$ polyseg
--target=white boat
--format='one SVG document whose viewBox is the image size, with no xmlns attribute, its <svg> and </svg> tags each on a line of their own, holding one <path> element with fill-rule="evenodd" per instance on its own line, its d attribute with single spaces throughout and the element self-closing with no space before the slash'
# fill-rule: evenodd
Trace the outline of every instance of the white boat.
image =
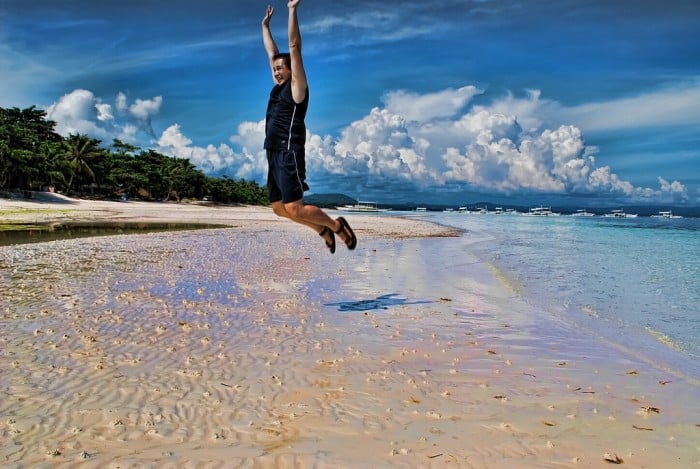
<svg viewBox="0 0 700 469">
<path fill-rule="evenodd" d="M 661 218 L 674 219 L 678 219 L 683 218 L 682 216 L 678 215 L 674 215 L 673 216 L 672 211 L 661 211 L 656 215 L 651 215 L 652 218 Z"/>
<path fill-rule="evenodd" d="M 425 207 L 416 207 L 415 210 L 417 212 L 427 212 L 427 208 Z"/>
<path fill-rule="evenodd" d="M 383 212 L 391 210 L 390 208 L 379 208 L 376 202 L 364 201 L 359 201 L 355 204 L 347 204 L 342 206 L 336 207 L 337 210 L 349 212 L 355 212 L 370 213 Z"/>
<path fill-rule="evenodd" d="M 595 214 L 590 212 L 588 212 L 584 209 L 579 209 L 575 212 L 577 213 L 573 213 L 572 216 L 581 216 L 588 217 L 595 216 Z"/>
<path fill-rule="evenodd" d="M 550 208 L 548 207 L 538 207 L 534 208 L 531 208 L 528 213 L 527 213 L 523 215 L 530 216 L 559 216 L 560 214 L 561 213 L 552 212 Z"/>
<path fill-rule="evenodd" d="M 635 218 L 639 215 L 635 214 L 631 214 L 625 213 L 623 209 L 615 209 L 610 212 L 603 215 L 604 217 L 615 218 Z"/>
</svg>

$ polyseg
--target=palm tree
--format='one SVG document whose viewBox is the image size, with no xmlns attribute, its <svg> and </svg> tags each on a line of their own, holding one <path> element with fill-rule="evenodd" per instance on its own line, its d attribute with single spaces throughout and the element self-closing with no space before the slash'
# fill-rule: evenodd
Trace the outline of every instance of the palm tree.
<svg viewBox="0 0 700 469">
<path fill-rule="evenodd" d="M 84 174 L 94 180 L 94 173 L 89 163 L 103 155 L 103 150 L 99 148 L 100 140 L 92 139 L 86 135 L 78 134 L 71 134 L 64 142 L 65 153 L 69 160 L 69 166 L 71 170 L 70 177 L 66 192 L 69 192 L 75 175 Z"/>
<path fill-rule="evenodd" d="M 66 186 L 66 181 L 65 174 L 69 172 L 68 161 L 65 155 L 65 148 L 62 140 L 58 142 L 48 141 L 43 141 L 40 145 L 40 151 L 37 156 L 39 164 L 39 175 L 42 186 L 55 187 L 58 183 L 62 186 Z"/>
</svg>

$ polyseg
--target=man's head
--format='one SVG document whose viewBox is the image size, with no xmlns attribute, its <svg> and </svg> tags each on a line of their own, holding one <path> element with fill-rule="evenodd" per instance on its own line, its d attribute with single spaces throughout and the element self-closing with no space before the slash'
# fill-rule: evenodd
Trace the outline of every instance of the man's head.
<svg viewBox="0 0 700 469">
<path fill-rule="evenodd" d="M 291 59 L 289 53 L 278 53 L 273 56 L 272 61 L 273 74 L 278 85 L 279 84 L 283 83 L 291 78 Z"/>
</svg>

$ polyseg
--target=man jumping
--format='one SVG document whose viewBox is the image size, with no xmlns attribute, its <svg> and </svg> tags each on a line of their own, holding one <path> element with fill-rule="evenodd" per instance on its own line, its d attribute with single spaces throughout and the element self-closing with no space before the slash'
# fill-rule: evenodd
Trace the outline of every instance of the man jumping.
<svg viewBox="0 0 700 469">
<path fill-rule="evenodd" d="M 288 23 L 289 53 L 280 53 L 270 31 L 270 22 L 275 8 L 268 6 L 262 25 L 263 41 L 269 60 L 275 85 L 271 91 L 266 114 L 266 136 L 264 146 L 267 152 L 268 170 L 267 186 L 273 211 L 277 215 L 307 226 L 317 232 L 324 240 L 331 253 L 335 252 L 335 233 L 340 237 L 349 249 L 356 249 L 357 238 L 345 218 L 341 217 L 334 220 L 317 206 L 303 204 L 303 193 L 310 188 L 305 181 L 305 151 L 306 131 L 305 120 L 309 99 L 309 90 L 301 53 L 301 38 L 296 11 L 301 0 L 290 0 L 287 5 L 289 10 Z"/>
</svg>

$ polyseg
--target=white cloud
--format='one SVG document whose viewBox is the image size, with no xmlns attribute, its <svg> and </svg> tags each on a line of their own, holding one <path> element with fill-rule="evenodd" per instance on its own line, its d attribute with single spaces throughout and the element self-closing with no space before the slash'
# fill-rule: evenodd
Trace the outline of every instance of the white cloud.
<svg viewBox="0 0 700 469">
<path fill-rule="evenodd" d="M 77 89 L 63 96 L 55 103 L 46 108 L 47 118 L 56 122 L 56 132 L 64 136 L 71 134 L 84 134 L 103 140 L 108 138 L 113 131 L 109 126 L 110 119 L 106 119 L 105 106 L 90 90 Z"/>
<path fill-rule="evenodd" d="M 260 152 L 263 147 L 265 135 L 265 121 L 263 120 L 257 122 L 244 122 L 240 124 L 237 129 L 237 134 L 233 135 L 230 139 L 231 142 L 242 147 L 244 152 Z"/>
<path fill-rule="evenodd" d="M 144 100 L 140 99 L 136 99 L 134 103 L 129 106 L 128 110 L 129 114 L 133 117 L 142 130 L 155 139 L 155 134 L 151 124 L 152 117 L 158 113 L 162 104 L 162 96 L 158 96 L 151 99 Z M 118 96 L 118 102 L 121 97 Z"/>
<path fill-rule="evenodd" d="M 116 138 L 123 142 L 133 144 L 137 144 L 139 139 L 139 129 L 137 126 L 130 124 L 126 124 L 121 126 L 120 126 L 116 135 L 113 135 L 112 138 Z"/>
<path fill-rule="evenodd" d="M 261 152 L 251 153 L 245 147 L 242 153 L 235 152 L 230 146 L 223 144 L 218 146 L 210 145 L 203 147 L 192 145 L 192 141 L 183 134 L 178 124 L 173 124 L 164 131 L 158 141 L 156 150 L 166 155 L 189 159 L 192 163 L 206 173 L 223 172 L 230 176 L 247 179 L 261 180 L 266 173 L 266 161 L 265 154 Z M 259 127 L 260 124 L 245 123 L 239 126 L 239 130 L 245 133 L 248 129 Z M 262 147 L 263 140 L 259 140 L 259 147 Z M 230 174 L 227 169 L 233 170 L 235 174 Z M 262 125 L 264 130 L 264 121 Z M 241 140 L 245 140 L 244 136 Z"/>
<path fill-rule="evenodd" d="M 163 148 L 170 148 L 174 150 L 173 156 L 185 157 L 183 149 L 187 152 L 191 151 L 190 145 L 192 141 L 181 133 L 179 124 L 174 124 L 167 128 L 163 133 L 157 143 Z"/>
<path fill-rule="evenodd" d="M 56 122 L 56 132 L 64 136 L 77 133 L 85 134 L 109 144 L 113 138 L 117 138 L 127 143 L 138 143 L 141 131 L 152 137 L 153 133 L 150 122 L 152 116 L 159 112 L 163 100 L 160 96 L 147 100 L 138 99 L 129 106 L 127 96 L 121 92 L 117 95 L 114 106 L 120 115 L 120 119 L 116 118 L 113 112 L 113 106 L 104 102 L 90 91 L 83 89 L 76 89 L 64 95 L 56 102 L 46 108 L 47 118 Z"/>
<path fill-rule="evenodd" d="M 346 127 L 333 147 L 326 145 L 313 145 L 307 148 L 308 160 L 318 159 L 328 173 L 357 177 L 363 175 L 367 186 L 379 184 L 408 184 L 416 188 L 460 187 L 509 193 L 528 191 L 570 194 L 601 193 L 638 199 L 687 198 L 685 186 L 677 181 L 669 182 L 659 179 L 661 189 L 637 187 L 619 177 L 607 166 L 600 168 L 596 165 L 597 148 L 585 145 L 582 132 L 577 126 L 564 124 L 551 128 L 543 128 L 544 117 L 551 103 L 541 102 L 539 92 L 533 91 L 523 98 L 516 98 L 510 95 L 496 100 L 490 105 L 473 106 L 464 112 L 458 113 L 478 90 L 472 87 L 421 95 L 400 91 L 386 94 L 386 108 L 373 108 L 368 115 Z M 319 137 L 314 141 L 329 142 Z"/>
<path fill-rule="evenodd" d="M 77 89 L 63 96 L 55 103 L 46 108 L 47 117 L 57 123 L 56 132 L 64 136 L 76 133 L 86 134 L 109 144 L 115 137 L 126 143 L 141 145 L 145 133 L 149 139 L 154 137 L 150 122 L 153 116 L 159 112 L 163 101 L 161 95 L 150 99 L 137 99 L 130 105 L 126 94 L 121 92 L 116 96 L 114 107 L 118 113 L 116 117 L 112 112 L 112 106 L 103 102 L 89 90 Z M 242 123 L 238 128 L 238 134 L 231 139 L 242 147 L 242 151 L 238 153 L 227 145 L 208 145 L 204 147 L 193 145 L 192 140 L 183 134 L 178 124 L 171 124 L 155 142 L 155 149 L 164 154 L 181 158 L 187 158 L 205 172 L 224 172 L 237 178 L 252 179 L 262 181 L 266 175 L 266 157 L 262 149 L 264 138 L 264 121 L 256 123 Z"/>
<path fill-rule="evenodd" d="M 158 113 L 162 104 L 162 96 L 158 96 L 148 100 L 136 99 L 134 103 L 128 108 L 131 115 L 140 120 L 148 120 L 154 115 Z"/>
<path fill-rule="evenodd" d="M 570 107 L 564 107 L 556 103 L 549 103 L 548 115 L 550 120 L 570 122 L 588 131 L 607 130 L 615 130 L 661 126 L 690 125 L 697 125 L 700 120 L 700 79 L 691 82 L 636 96 L 601 102 L 591 103 Z"/>
<path fill-rule="evenodd" d="M 681 183 L 677 181 L 674 181 L 670 183 L 666 180 L 661 177 L 657 177 L 662 191 L 677 194 L 682 194 L 686 192 L 686 187 Z"/>
<path fill-rule="evenodd" d="M 546 127 L 553 104 L 541 100 L 538 92 L 531 92 L 525 97 L 504 96 L 487 105 L 468 105 L 478 90 L 472 86 L 421 95 L 400 90 L 385 94 L 386 107 L 374 107 L 367 115 L 347 126 L 337 139 L 308 132 L 306 149 L 308 178 L 315 189 L 353 193 L 365 188 L 379 188 L 386 191 L 447 190 L 465 189 L 506 193 L 531 192 L 566 194 L 600 194 L 640 200 L 667 201 L 688 199 L 687 189 L 682 183 L 658 178 L 659 188 L 638 187 L 622 179 L 608 166 L 598 167 L 596 163 L 597 148 L 586 145 L 580 127 L 568 124 Z M 143 124 L 159 111 L 163 101 L 160 96 L 147 100 L 137 99 L 130 106 L 126 94 L 117 95 L 114 106 L 120 117 L 115 117 L 110 106 L 86 90 L 73 90 L 47 109 L 49 119 L 56 120 L 58 133 L 64 134 L 80 132 L 108 141 L 115 137 L 129 143 L 135 142 L 144 132 Z M 200 146 L 187 137 L 178 124 L 171 124 L 153 143 L 156 150 L 164 154 L 187 159 L 205 172 L 265 182 L 267 167 L 263 146 L 265 122 L 242 122 L 230 139 L 233 147 L 225 144 Z"/>
<path fill-rule="evenodd" d="M 472 97 L 482 92 L 473 86 L 466 86 L 455 90 L 450 88 L 440 92 L 421 95 L 401 90 L 387 93 L 384 98 L 386 108 L 389 112 L 400 115 L 406 120 L 424 123 L 437 118 L 451 117 L 465 106 Z"/>
<path fill-rule="evenodd" d="M 97 103 L 96 106 L 98 113 L 98 117 L 97 115 L 98 120 L 103 121 L 109 121 L 114 119 L 111 110 L 111 105 L 103 103 Z"/>
<path fill-rule="evenodd" d="M 123 114 L 127 112 L 128 108 L 128 103 L 126 94 L 120 91 L 117 95 L 115 102 L 118 111 Z"/>
</svg>

